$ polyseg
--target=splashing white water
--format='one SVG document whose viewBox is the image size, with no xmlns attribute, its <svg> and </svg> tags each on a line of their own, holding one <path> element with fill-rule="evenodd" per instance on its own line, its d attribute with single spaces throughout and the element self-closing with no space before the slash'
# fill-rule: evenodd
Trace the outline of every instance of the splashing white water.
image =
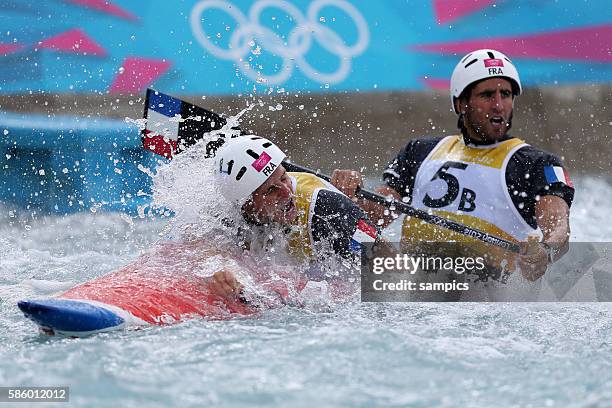
<svg viewBox="0 0 612 408">
<path fill-rule="evenodd" d="M 202 135 L 201 139 L 195 144 L 174 157 L 170 162 L 160 165 L 153 176 L 153 198 L 152 207 L 159 209 L 163 208 L 172 211 L 174 215 L 171 224 L 172 234 L 184 235 L 186 233 L 200 237 L 210 237 L 221 228 L 223 219 L 235 220 L 239 219 L 239 209 L 229 204 L 220 193 L 214 174 L 214 157 L 207 157 L 207 143 L 222 138 L 228 138 L 240 135 L 240 131 L 235 128 L 239 125 L 242 115 L 256 106 L 252 103 L 236 115 L 227 118 L 226 124 L 221 128 Z M 197 118 L 189 117 L 182 120 L 197 120 Z"/>
</svg>

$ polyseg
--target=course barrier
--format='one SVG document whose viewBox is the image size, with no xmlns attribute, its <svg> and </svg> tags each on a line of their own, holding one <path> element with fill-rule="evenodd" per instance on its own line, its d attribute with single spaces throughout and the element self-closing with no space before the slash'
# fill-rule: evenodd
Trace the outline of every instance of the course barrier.
<svg viewBox="0 0 612 408">
<path fill-rule="evenodd" d="M 2 169 L 0 176 L 0 202 L 42 213 L 66 214 L 86 210 L 111 210 L 137 214 L 150 200 L 151 178 L 138 167 L 153 168 L 160 158 L 142 148 L 137 126 L 120 120 L 66 116 L 46 116 L 27 114 L 1 114 L 0 119 L 0 165 Z"/>
</svg>

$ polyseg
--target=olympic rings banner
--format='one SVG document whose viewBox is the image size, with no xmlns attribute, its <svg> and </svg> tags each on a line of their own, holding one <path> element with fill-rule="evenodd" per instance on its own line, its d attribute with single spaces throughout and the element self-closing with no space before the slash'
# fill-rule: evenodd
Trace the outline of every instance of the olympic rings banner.
<svg viewBox="0 0 612 408">
<path fill-rule="evenodd" d="M 526 86 L 612 81 L 612 20 L 608 0 L 393 0 L 380 1 L 360 0 L 146 0 L 0 0 L 0 13 L 3 25 L 0 35 L 0 94 L 39 92 L 140 94 L 148 85 L 174 94 L 237 94 L 284 89 L 289 92 L 330 92 L 448 88 L 449 77 L 459 57 L 476 48 L 496 48 L 513 58 Z"/>
</svg>

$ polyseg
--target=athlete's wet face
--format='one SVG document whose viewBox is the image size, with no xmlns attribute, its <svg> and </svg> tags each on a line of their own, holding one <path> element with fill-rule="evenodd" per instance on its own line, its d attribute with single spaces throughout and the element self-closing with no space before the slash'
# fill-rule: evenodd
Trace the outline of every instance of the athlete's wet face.
<svg viewBox="0 0 612 408">
<path fill-rule="evenodd" d="M 480 142 L 495 142 L 500 140 L 505 136 L 509 129 L 509 123 L 513 109 L 513 95 L 511 82 L 503 78 L 491 78 L 477 83 L 472 89 L 468 97 L 464 97 L 455 103 L 460 104 L 459 110 L 464 114 L 464 123 L 470 138 L 475 141 Z"/>
<path fill-rule="evenodd" d="M 292 183 L 283 166 L 279 166 L 266 181 L 252 194 L 252 198 L 243 206 L 243 211 L 253 220 L 260 223 L 271 223 L 273 222 L 285 225 L 289 224 L 297 217 L 297 209 L 295 203 L 295 196 L 293 190 Z"/>
</svg>

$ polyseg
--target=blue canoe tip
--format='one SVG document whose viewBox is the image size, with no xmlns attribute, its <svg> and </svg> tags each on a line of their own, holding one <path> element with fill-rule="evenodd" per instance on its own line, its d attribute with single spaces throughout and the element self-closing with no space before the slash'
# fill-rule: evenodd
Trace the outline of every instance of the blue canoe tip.
<svg viewBox="0 0 612 408">
<path fill-rule="evenodd" d="M 124 324 L 125 320 L 113 312 L 103 307 L 76 300 L 56 299 L 47 299 L 45 300 L 27 300 L 19 301 L 17 305 L 27 318 L 33 321 L 37 324 L 46 332 L 52 331 L 60 334 L 75 335 L 84 335 L 117 329 Z"/>
</svg>

